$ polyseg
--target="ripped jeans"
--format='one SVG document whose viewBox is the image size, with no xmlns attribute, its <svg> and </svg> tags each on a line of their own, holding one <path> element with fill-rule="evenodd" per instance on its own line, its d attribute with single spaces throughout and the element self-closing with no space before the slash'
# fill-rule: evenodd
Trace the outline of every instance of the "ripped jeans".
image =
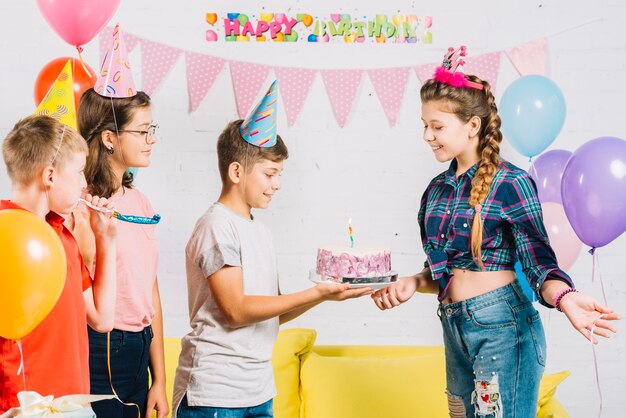
<svg viewBox="0 0 626 418">
<path fill-rule="evenodd" d="M 525 295 L 517 282 L 467 300 L 439 306 L 438 314 L 442 323 L 446 358 L 446 373 L 450 418 L 486 417 L 491 418 L 523 418 L 536 417 L 539 385 L 544 370 L 546 347 L 544 333 L 539 314 Z"/>
</svg>

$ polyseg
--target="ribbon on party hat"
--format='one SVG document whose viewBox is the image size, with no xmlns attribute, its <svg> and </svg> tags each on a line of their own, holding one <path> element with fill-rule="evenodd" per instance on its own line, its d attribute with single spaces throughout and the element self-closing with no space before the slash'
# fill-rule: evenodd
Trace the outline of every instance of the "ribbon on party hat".
<svg viewBox="0 0 626 418">
<path fill-rule="evenodd" d="M 69 395 L 60 397 L 55 399 L 52 395 L 46 396 L 42 396 L 36 392 L 32 391 L 21 391 L 17 395 L 20 406 L 20 414 L 16 417 L 24 417 L 35 416 L 45 418 L 55 417 L 57 416 L 61 417 L 63 413 L 76 411 L 88 406 L 90 402 L 94 402 L 109 399 L 114 399 L 115 395 Z"/>
<path fill-rule="evenodd" d="M 111 34 L 111 46 L 105 55 L 94 87 L 95 92 L 105 97 L 118 98 L 126 98 L 135 96 L 137 91 L 132 76 L 130 64 L 128 60 L 126 48 L 118 23 Z"/>
<path fill-rule="evenodd" d="M 485 87 L 481 84 L 468 80 L 462 70 L 462 66 L 466 62 L 461 58 L 466 56 L 466 46 L 462 46 L 456 49 L 450 47 L 444 55 L 444 58 L 441 66 L 437 67 L 433 77 L 437 81 L 455 87 L 467 87 L 481 90 Z"/>
<path fill-rule="evenodd" d="M 277 110 L 278 88 L 277 79 L 271 85 L 262 99 L 253 109 L 245 119 L 240 128 L 240 134 L 245 141 L 255 146 L 262 147 L 271 147 L 276 144 L 277 126 Z"/>
<path fill-rule="evenodd" d="M 71 60 L 68 60 L 61 72 L 44 98 L 35 111 L 35 115 L 45 115 L 53 117 L 66 125 L 76 129 L 77 127 L 73 85 L 73 75 L 72 71 Z"/>
</svg>

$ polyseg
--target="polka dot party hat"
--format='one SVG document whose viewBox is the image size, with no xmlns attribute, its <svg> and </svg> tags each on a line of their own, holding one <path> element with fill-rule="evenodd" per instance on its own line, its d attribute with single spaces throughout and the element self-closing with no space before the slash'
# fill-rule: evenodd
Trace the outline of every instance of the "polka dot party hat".
<svg viewBox="0 0 626 418">
<path fill-rule="evenodd" d="M 277 108 L 278 88 L 277 79 L 273 82 L 264 96 L 261 100 L 245 119 L 240 128 L 240 133 L 243 139 L 254 146 L 263 147 L 271 147 L 276 144 L 277 128 Z"/>
<path fill-rule="evenodd" d="M 113 31 L 111 35 L 111 47 L 107 52 L 103 60 L 94 89 L 100 96 L 115 98 L 125 98 L 134 96 L 137 91 L 132 77 L 130 64 L 128 60 L 127 54 L 121 31 L 118 24 Z"/>
</svg>

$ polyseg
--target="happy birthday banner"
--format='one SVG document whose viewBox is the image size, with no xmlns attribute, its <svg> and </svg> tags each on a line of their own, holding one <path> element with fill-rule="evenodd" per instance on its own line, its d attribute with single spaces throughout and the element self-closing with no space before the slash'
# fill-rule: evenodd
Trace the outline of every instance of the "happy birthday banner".
<svg viewBox="0 0 626 418">
<path fill-rule="evenodd" d="M 334 114 L 339 126 L 344 127 L 348 120 L 365 74 L 369 78 L 383 110 L 391 126 L 395 125 L 403 100 L 410 74 L 414 73 L 421 82 L 431 78 L 438 63 L 431 63 L 414 66 L 373 69 L 330 69 L 302 68 L 268 65 L 228 59 L 189 51 L 141 38 L 125 32 L 124 39 L 129 54 L 137 45 L 141 45 L 142 90 L 152 96 L 157 92 L 165 78 L 180 56 L 184 54 L 190 109 L 191 113 L 198 108 L 224 67 L 228 65 L 239 117 L 244 118 L 272 72 L 279 81 L 282 104 L 290 127 L 296 122 L 315 78 L 321 76 Z M 496 51 L 468 58 L 464 67 L 466 72 L 474 74 L 490 82 L 493 92 L 496 88 L 501 55 L 505 53 L 520 75 L 544 74 L 547 50 L 547 39 L 540 39 L 500 51 Z M 109 47 L 112 28 L 104 28 L 100 35 L 100 47 L 101 61 Z"/>
<path fill-rule="evenodd" d="M 258 14 L 228 13 L 224 16 L 220 16 L 216 13 L 205 13 L 205 20 L 209 27 L 204 35 L 207 42 L 216 42 L 222 40 L 229 42 L 248 42 L 252 40 L 259 42 L 302 42 L 362 43 L 367 42 L 385 43 L 432 44 L 432 17 L 398 13 L 393 15 L 378 14 L 373 17 L 358 15 L 332 13 L 327 16 L 315 16 L 305 13 L 291 15 L 284 13 L 262 13 Z"/>
</svg>

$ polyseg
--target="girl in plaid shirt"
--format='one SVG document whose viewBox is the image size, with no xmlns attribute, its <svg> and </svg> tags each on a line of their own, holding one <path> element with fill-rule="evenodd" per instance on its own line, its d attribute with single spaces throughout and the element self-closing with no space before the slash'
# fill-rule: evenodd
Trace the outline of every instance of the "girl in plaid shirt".
<svg viewBox="0 0 626 418">
<path fill-rule="evenodd" d="M 559 268 L 545 229 L 535 184 L 525 171 L 501 159 L 499 154 L 502 137 L 495 99 L 488 82 L 458 71 L 466 48 L 450 49 L 433 78 L 424 83 L 421 92 L 424 138 L 439 162 L 451 161 L 449 168 L 431 181 L 422 198 L 418 218 L 423 246 L 427 259 L 421 272 L 401 279 L 395 284 L 371 295 L 380 310 L 393 308 L 410 299 L 415 292 L 438 294 L 438 314 L 442 322 L 446 359 L 447 389 L 450 417 L 536 417 L 539 384 L 545 365 L 545 337 L 539 314 L 516 281 L 514 266 L 519 259 L 532 288 L 543 305 L 564 312 L 574 327 L 588 339 L 598 343 L 592 334 L 608 337 L 616 330 L 609 321 L 619 319 L 618 315 L 589 296 L 577 291 L 570 277 Z"/>
</svg>

